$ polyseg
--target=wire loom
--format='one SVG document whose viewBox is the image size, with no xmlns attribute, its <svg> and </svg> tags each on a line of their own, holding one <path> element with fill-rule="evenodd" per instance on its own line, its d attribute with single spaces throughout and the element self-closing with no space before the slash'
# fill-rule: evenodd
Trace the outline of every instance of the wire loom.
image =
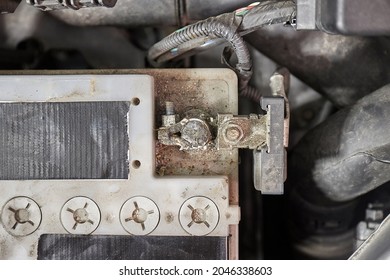
<svg viewBox="0 0 390 280">
<path fill-rule="evenodd" d="M 242 35 L 253 31 L 265 25 L 285 22 L 290 21 L 295 17 L 296 9 L 296 4 L 292 1 L 286 1 L 282 2 L 274 1 L 267 1 L 265 2 L 257 2 L 245 8 L 240 9 L 232 13 L 229 13 L 207 19 L 188 26 L 178 30 L 156 44 L 149 50 L 148 57 L 150 61 L 160 63 L 176 58 L 192 50 L 207 45 L 214 46 L 216 45 L 209 42 L 222 38 L 231 44 L 231 49 L 225 49 L 222 57 L 222 61 L 235 71 L 239 79 L 239 91 L 242 96 L 248 97 L 258 102 L 261 94 L 255 89 L 247 86 L 252 75 L 252 63 L 248 47 L 242 37 Z M 237 57 L 237 64 L 233 67 L 229 61 L 233 51 Z M 199 38 L 209 38 L 208 42 Z M 170 56 L 164 55 L 170 51 Z"/>
</svg>

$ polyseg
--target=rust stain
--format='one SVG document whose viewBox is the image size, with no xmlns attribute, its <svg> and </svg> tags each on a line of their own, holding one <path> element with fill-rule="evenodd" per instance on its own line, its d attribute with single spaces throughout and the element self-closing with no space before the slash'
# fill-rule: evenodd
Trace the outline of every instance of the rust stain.
<svg viewBox="0 0 390 280">
<path fill-rule="evenodd" d="M 75 91 L 61 97 L 55 97 L 47 99 L 46 102 L 53 102 L 64 101 L 68 101 L 74 99 L 78 99 L 76 98 L 84 96 L 84 94 L 80 92 L 76 91 Z"/>
<path fill-rule="evenodd" d="M 174 214 L 170 212 L 167 212 L 165 216 L 165 220 L 168 224 L 173 222 L 174 220 Z"/>
<path fill-rule="evenodd" d="M 93 96 L 96 94 L 96 81 L 93 77 L 90 81 L 90 95 Z"/>
<path fill-rule="evenodd" d="M 227 85 L 222 77 L 218 80 L 213 80 L 205 78 L 196 78 L 187 71 L 157 71 L 152 72 L 155 80 L 155 129 L 161 126 L 161 117 L 165 112 L 165 102 L 170 101 L 174 103 L 176 113 L 182 117 L 185 112 L 195 108 L 204 110 L 209 115 L 214 116 L 227 108 L 229 103 L 228 98 L 220 100 L 207 97 L 214 96 L 223 96 L 223 90 L 227 91 Z M 180 151 L 178 147 L 170 146 L 164 146 L 157 142 L 155 148 L 156 154 L 155 159 L 156 175 L 160 176 L 175 175 L 201 175 L 205 176 L 210 175 L 230 175 L 237 167 L 237 152 L 223 151 L 219 151 L 213 147 L 204 151 Z M 219 87 L 214 85 L 219 83 Z M 209 92 L 205 93 L 206 88 Z"/>
<path fill-rule="evenodd" d="M 29 253 L 29 257 L 33 257 L 36 256 L 36 244 L 32 244 L 34 245 L 31 245 Z"/>
</svg>

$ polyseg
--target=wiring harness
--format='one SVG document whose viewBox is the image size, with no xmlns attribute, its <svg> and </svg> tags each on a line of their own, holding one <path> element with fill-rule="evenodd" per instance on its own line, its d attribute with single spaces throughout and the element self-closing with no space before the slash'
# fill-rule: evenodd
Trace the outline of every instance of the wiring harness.
<svg viewBox="0 0 390 280">
<path fill-rule="evenodd" d="M 222 56 L 222 61 L 235 71 L 239 79 L 239 93 L 244 96 L 259 102 L 261 94 L 254 88 L 247 86 L 252 75 L 252 63 L 249 50 L 242 36 L 264 26 L 278 23 L 293 22 L 296 15 L 296 4 L 290 0 L 288 1 L 272 1 L 256 2 L 246 7 L 239 9 L 234 12 L 224 14 L 194 23 L 176 31 L 157 43 L 149 50 L 148 57 L 153 64 L 158 64 L 187 55 L 191 55 L 220 44 L 226 41 L 231 45 L 224 50 Z M 234 66 L 229 63 L 234 52 L 237 57 L 237 62 Z"/>
</svg>

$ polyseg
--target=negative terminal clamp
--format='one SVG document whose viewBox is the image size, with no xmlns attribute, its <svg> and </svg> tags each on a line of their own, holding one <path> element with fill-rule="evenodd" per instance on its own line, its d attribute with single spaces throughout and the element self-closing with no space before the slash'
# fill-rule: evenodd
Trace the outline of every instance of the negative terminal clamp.
<svg viewBox="0 0 390 280">
<path fill-rule="evenodd" d="M 165 145 L 174 146 L 179 146 L 181 150 L 193 150 L 206 149 L 210 146 L 212 138 L 212 123 L 214 119 L 210 117 L 204 111 L 197 109 L 193 109 L 185 113 L 184 118 L 179 121 L 179 115 L 174 113 L 174 106 L 172 102 L 166 102 L 166 114 L 162 116 L 162 120 L 163 126 L 158 129 L 158 136 L 159 142 Z"/>
<path fill-rule="evenodd" d="M 270 85 L 273 95 L 268 97 L 261 98 L 261 108 L 266 111 L 266 145 L 259 148 L 253 151 L 254 161 L 254 182 L 255 188 L 265 194 L 283 194 L 284 190 L 283 186 L 287 176 L 287 154 L 286 149 L 288 145 L 289 133 L 289 105 L 286 93 L 287 82 L 289 79 L 289 74 L 286 69 L 282 69 L 270 78 Z"/>
<path fill-rule="evenodd" d="M 240 148 L 252 149 L 254 157 L 254 182 L 255 188 L 265 194 L 283 194 L 283 187 L 286 176 L 286 149 L 288 145 L 289 131 L 289 106 L 286 94 L 289 78 L 289 72 L 285 69 L 281 69 L 270 78 L 271 96 L 262 96 L 260 104 L 266 114 L 251 114 L 247 116 L 235 116 L 231 114 L 217 114 L 216 118 L 203 113 L 201 109 L 195 110 L 179 121 L 179 115 L 174 113 L 172 101 L 167 103 L 166 115 L 162 115 L 163 126 L 158 129 L 158 141 L 164 145 L 179 146 L 181 150 L 213 149 L 222 150 L 230 150 Z"/>
<path fill-rule="evenodd" d="M 287 176 L 286 165 L 286 147 L 288 146 L 289 126 L 289 106 L 285 89 L 288 85 L 289 74 L 286 69 L 282 69 L 270 78 L 270 85 L 273 95 L 261 98 L 261 108 L 267 113 L 263 115 L 236 116 L 225 114 L 218 114 L 218 122 L 217 149 L 248 148 L 253 150 L 254 162 L 254 182 L 255 188 L 265 194 L 283 194 L 284 189 L 283 186 Z"/>
</svg>

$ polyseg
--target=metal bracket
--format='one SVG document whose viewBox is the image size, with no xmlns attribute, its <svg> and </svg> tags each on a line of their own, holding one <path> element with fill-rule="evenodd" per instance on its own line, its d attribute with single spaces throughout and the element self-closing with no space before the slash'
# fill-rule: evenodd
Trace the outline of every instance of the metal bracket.
<svg viewBox="0 0 390 280">
<path fill-rule="evenodd" d="M 254 150 L 254 182 L 255 188 L 265 194 L 283 194 L 283 186 L 286 176 L 285 168 L 286 166 L 286 152 L 284 146 L 284 121 L 285 105 L 284 98 L 280 96 L 274 96 L 270 97 L 262 98 L 261 103 L 262 109 L 267 111 L 266 118 L 267 116 L 267 146 L 258 150 Z"/>
<path fill-rule="evenodd" d="M 316 0 L 297 0 L 297 30 L 317 30 L 316 21 L 316 12 L 317 6 L 318 4 Z"/>
<path fill-rule="evenodd" d="M 283 194 L 283 186 L 286 176 L 286 162 L 285 139 L 287 139 L 286 130 L 285 107 L 285 102 L 283 85 L 273 88 L 278 95 L 267 97 L 263 97 L 261 101 L 261 107 L 268 113 L 264 115 L 252 114 L 248 116 L 235 116 L 232 114 L 218 114 L 216 123 L 217 129 L 216 137 L 214 141 L 211 133 L 210 124 L 207 120 L 198 118 L 189 119 L 185 118 L 178 122 L 174 123 L 178 116 L 174 114 L 168 115 L 163 115 L 163 127 L 159 128 L 158 133 L 158 138 L 161 144 L 180 146 L 180 150 L 186 150 L 207 149 L 215 146 L 219 150 L 230 150 L 240 148 L 248 148 L 254 150 L 254 182 L 255 188 L 265 194 Z M 278 85 L 284 79 L 274 79 L 274 85 Z"/>
<path fill-rule="evenodd" d="M 226 149 L 241 148 L 257 149 L 266 145 L 266 136 L 267 132 L 266 123 L 266 117 L 262 115 L 251 114 L 248 116 L 234 116 L 231 114 L 218 114 L 217 118 L 218 130 L 216 145 L 218 150 Z"/>
</svg>

